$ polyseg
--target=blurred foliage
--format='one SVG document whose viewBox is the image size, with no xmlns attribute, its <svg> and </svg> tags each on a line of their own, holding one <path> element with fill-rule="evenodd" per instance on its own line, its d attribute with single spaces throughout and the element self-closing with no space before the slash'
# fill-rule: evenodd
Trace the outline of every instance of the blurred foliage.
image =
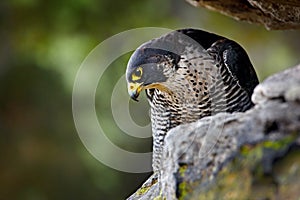
<svg viewBox="0 0 300 200">
<path fill-rule="evenodd" d="M 196 27 L 220 34 L 239 42 L 247 51 L 258 73 L 261 80 L 271 74 L 296 64 L 300 62 L 299 52 L 300 48 L 299 31 L 266 31 L 263 27 L 237 22 L 224 16 L 202 9 L 192 7 L 182 0 L 171 1 L 147 0 L 116 1 L 102 0 L 55 0 L 51 1 L 39 0 L 12 0 L 0 2 L 0 92 L 0 129 L 1 137 L 0 157 L 1 161 L 0 170 L 0 199 L 123 199 L 132 193 L 143 181 L 150 174 L 130 174 L 116 171 L 107 167 L 99 162 L 90 155 L 81 142 L 76 132 L 72 116 L 72 87 L 76 73 L 82 61 L 97 44 L 109 37 L 122 31 L 138 27 L 163 27 L 173 29 L 185 27 Z M 115 66 L 105 72 L 104 78 L 100 81 L 99 86 L 101 93 L 97 95 L 97 108 L 98 116 L 104 120 L 103 124 L 111 135 L 107 136 L 122 148 L 139 152 L 148 152 L 151 148 L 151 139 L 137 140 L 132 143 L 132 137 L 125 136 L 114 122 L 110 109 L 110 103 L 109 99 L 114 85 L 124 73 L 129 54 L 123 56 L 111 65 Z M 148 110 L 131 102 L 132 117 L 139 123 L 144 125 L 149 122 L 149 116 L 144 113 Z"/>
</svg>

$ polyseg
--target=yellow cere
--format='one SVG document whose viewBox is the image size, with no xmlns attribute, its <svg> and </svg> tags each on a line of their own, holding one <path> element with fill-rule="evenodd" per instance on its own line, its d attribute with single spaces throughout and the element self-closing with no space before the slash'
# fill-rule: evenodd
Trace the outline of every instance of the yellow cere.
<svg viewBox="0 0 300 200">
<path fill-rule="evenodd" d="M 136 70 L 136 72 L 132 74 L 132 81 L 135 81 L 141 79 L 142 75 L 142 67 L 138 67 Z"/>
</svg>

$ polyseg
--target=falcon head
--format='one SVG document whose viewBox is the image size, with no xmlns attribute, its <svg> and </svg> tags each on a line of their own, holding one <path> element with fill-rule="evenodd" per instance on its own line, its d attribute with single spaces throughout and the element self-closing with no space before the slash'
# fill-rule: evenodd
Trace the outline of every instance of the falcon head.
<svg viewBox="0 0 300 200">
<path fill-rule="evenodd" d="M 171 76 L 175 73 L 177 66 L 178 61 L 180 60 L 180 56 L 176 54 L 169 51 L 157 48 L 149 47 L 149 42 L 140 47 L 134 52 L 129 61 L 127 67 L 126 73 L 126 77 L 128 85 L 128 91 L 131 98 L 136 101 L 141 91 L 145 89 L 158 89 L 165 92 L 171 92 L 166 86 L 165 82 L 166 83 Z"/>
<path fill-rule="evenodd" d="M 223 38 L 223 37 L 200 30 L 190 29 L 181 29 L 169 33 L 159 38 L 154 39 L 142 45 L 134 52 L 129 61 L 127 66 L 126 75 L 128 86 L 128 92 L 132 99 L 137 101 L 138 96 L 143 89 L 157 89 L 168 93 L 172 93 L 171 87 L 176 90 L 178 85 L 174 84 L 177 70 L 182 67 L 179 60 L 186 59 L 192 55 L 188 55 L 197 52 L 190 52 L 200 47 L 200 49 L 207 49 L 215 42 Z"/>
</svg>

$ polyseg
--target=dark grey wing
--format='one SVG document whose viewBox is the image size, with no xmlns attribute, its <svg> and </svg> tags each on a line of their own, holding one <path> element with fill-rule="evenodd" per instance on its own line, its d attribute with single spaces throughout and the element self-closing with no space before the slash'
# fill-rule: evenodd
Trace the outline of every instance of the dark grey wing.
<svg viewBox="0 0 300 200">
<path fill-rule="evenodd" d="M 254 89 L 259 82 L 255 71 L 246 52 L 240 45 L 235 42 L 227 39 L 223 39 L 216 42 L 208 49 L 207 48 L 208 53 L 212 55 L 221 65 L 225 65 L 231 74 L 238 80 L 239 84 L 248 94 L 251 97 Z"/>
<path fill-rule="evenodd" d="M 206 49 L 209 54 L 213 56 L 216 61 L 221 65 L 225 65 L 228 69 L 231 74 L 238 80 L 241 87 L 247 92 L 249 96 L 251 96 L 255 87 L 259 83 L 257 76 L 248 56 L 244 49 L 240 45 L 233 41 L 218 35 L 200 30 L 190 29 L 182 29 L 177 31 L 190 37 L 194 40 L 198 42 L 204 49 Z"/>
</svg>

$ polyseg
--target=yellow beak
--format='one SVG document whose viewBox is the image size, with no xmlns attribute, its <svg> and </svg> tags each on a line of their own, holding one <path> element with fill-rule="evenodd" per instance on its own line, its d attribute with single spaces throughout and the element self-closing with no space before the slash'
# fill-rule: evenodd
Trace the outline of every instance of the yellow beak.
<svg viewBox="0 0 300 200">
<path fill-rule="evenodd" d="M 128 83 L 128 92 L 130 96 L 133 100 L 138 101 L 138 99 L 137 99 L 140 93 L 143 89 L 143 85 L 142 84 L 144 83 Z"/>
</svg>

